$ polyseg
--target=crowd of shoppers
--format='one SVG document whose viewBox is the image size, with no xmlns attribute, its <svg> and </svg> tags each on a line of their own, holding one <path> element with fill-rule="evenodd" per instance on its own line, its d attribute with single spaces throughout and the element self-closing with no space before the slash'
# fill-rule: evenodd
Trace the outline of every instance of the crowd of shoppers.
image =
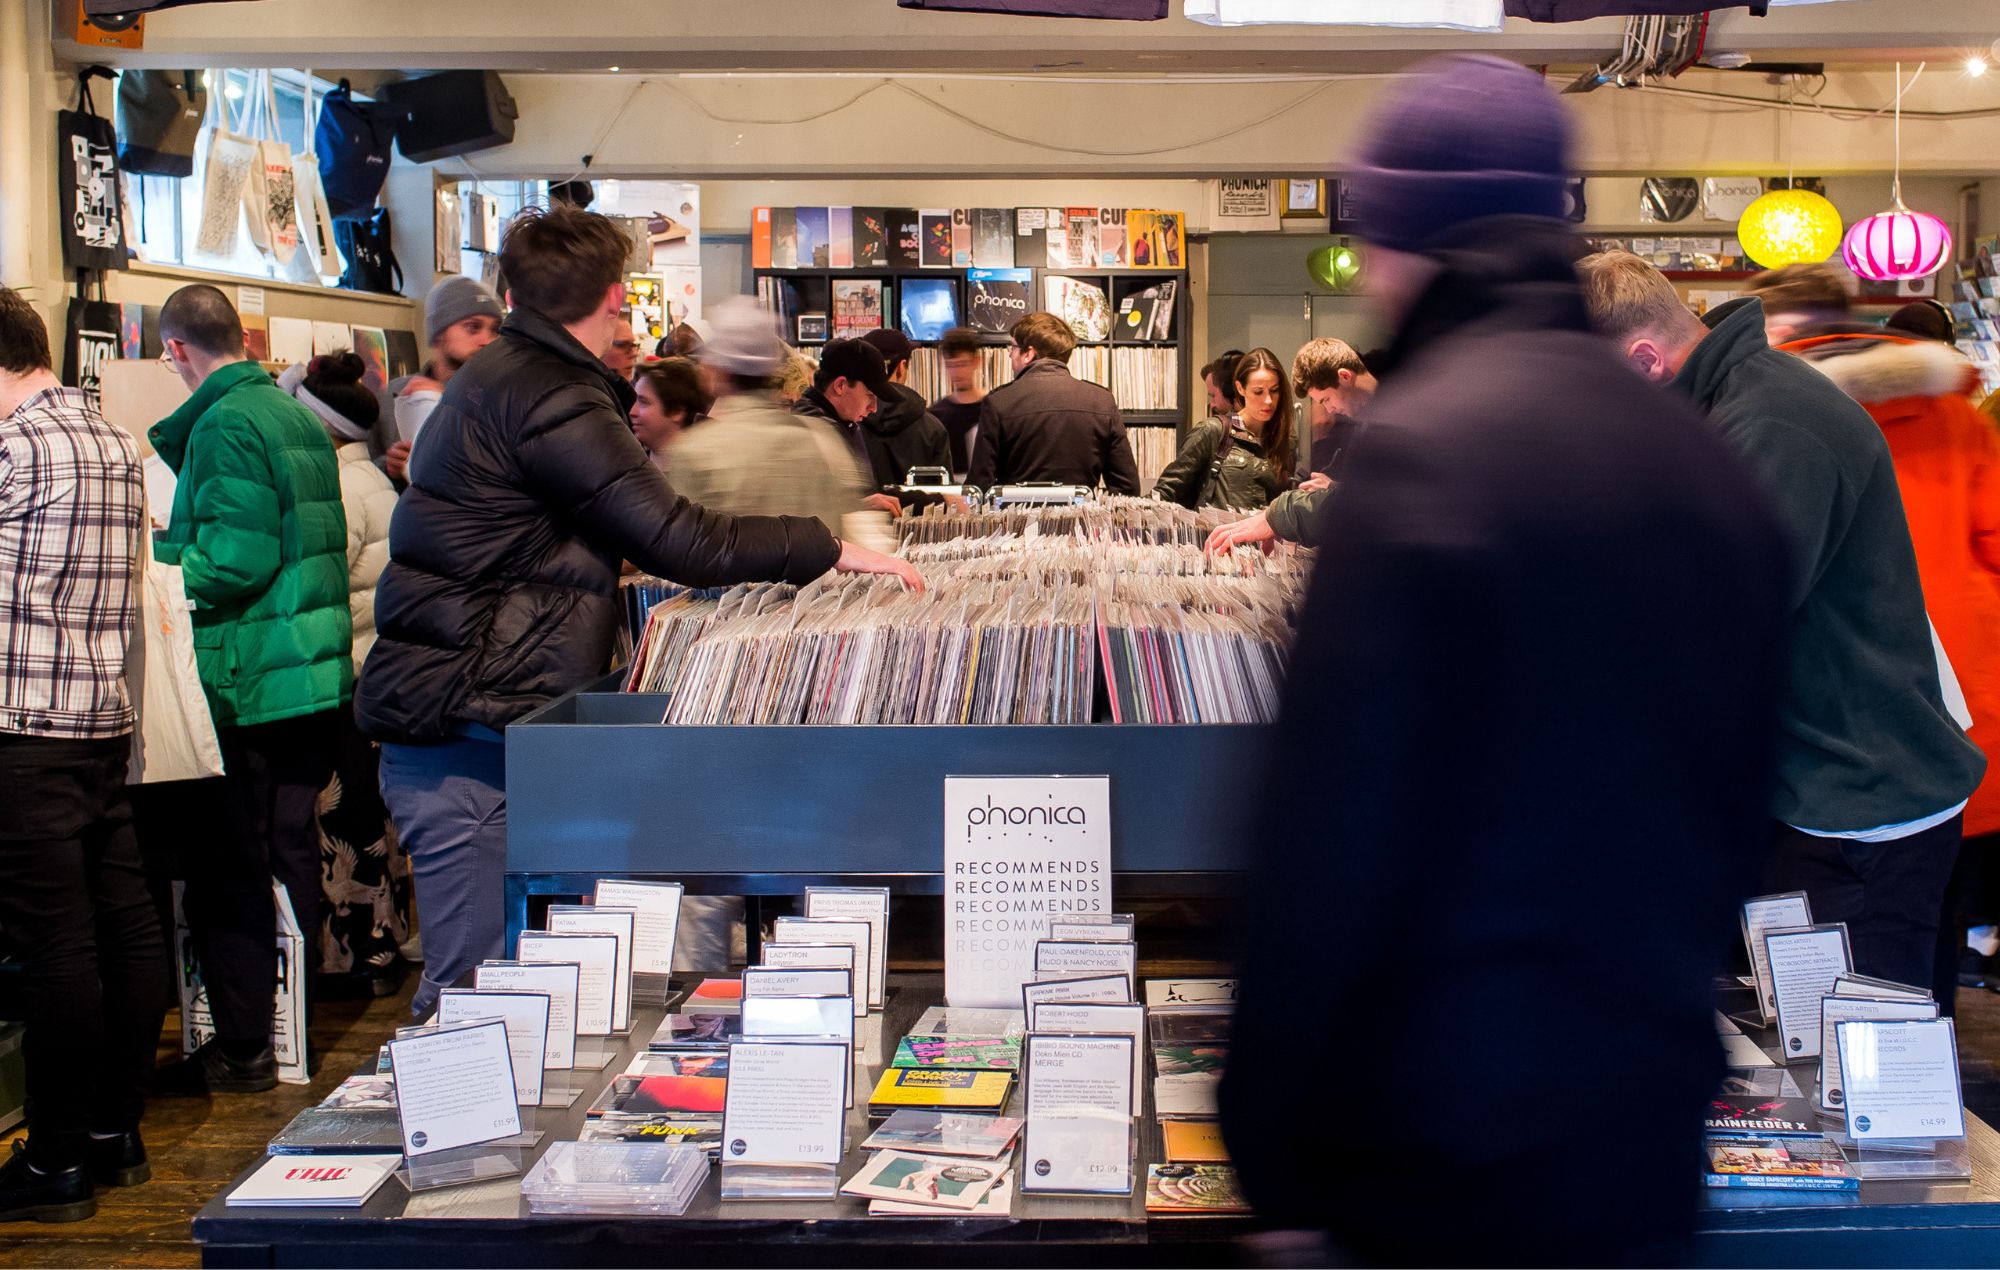
<svg viewBox="0 0 2000 1270">
<path fill-rule="evenodd" d="M 1778 270 L 1699 318 L 1651 264 L 1622 252 L 1584 256 L 1563 214 L 1571 125 L 1539 77 L 1498 59 L 1459 56 L 1420 69 L 1385 95 L 1351 174 L 1386 346 L 1364 357 L 1340 340 L 1223 353 L 1202 370 L 1211 406 L 1151 492 L 1180 506 L 1249 512 L 1210 535 L 1211 552 L 1287 540 L 1318 548 L 1266 771 L 1223 1130 L 1251 1200 L 1277 1227 L 1321 1233 L 1326 1260 L 1624 1262 L 1685 1256 L 1698 1114 L 1722 1070 L 1711 1022 L 1712 977 L 1743 897 L 1804 890 L 1817 920 L 1846 922 L 1858 971 L 1930 989 L 1950 1013 L 1966 924 L 1997 916 L 1974 877 L 2000 826 L 1977 727 L 2000 708 L 2000 443 L 1938 309 L 1915 304 L 1885 328 L 1857 321 L 1838 274 L 1818 266 Z M 179 1065 L 148 1072 L 166 1003 L 165 941 L 124 782 L 136 717 L 124 670 L 147 547 L 136 447 L 51 374 L 47 334 L 30 306 L 0 288 L 0 767 L 18 796 L 0 810 L 0 924 L 26 967 L 32 1135 L 0 1169 L 0 1219 L 81 1220 L 97 1186 L 145 1181 L 144 1095 L 269 1089 L 277 914 L 288 905 L 325 972 L 394 992 L 409 939 L 405 852 L 423 905 L 423 970 L 411 1014 L 502 947 L 507 725 L 603 671 L 614 643 L 622 565 L 702 587 L 866 571 L 924 586 L 911 565 L 868 545 L 928 495 L 904 487 L 911 468 L 942 468 L 981 489 L 1036 480 L 1141 492 L 1123 417 L 1110 393 L 1069 373 L 1074 333 L 1047 312 L 1013 325 L 1010 382 L 984 385 L 978 337 L 953 330 L 941 345 L 948 391 L 932 403 L 908 386 L 912 343 L 894 330 L 828 342 L 809 360 L 748 297 L 713 304 L 704 332 L 680 325 L 646 361 L 624 312 L 625 234 L 570 202 L 517 218 L 500 245 L 507 302 L 468 278 L 441 279 L 426 305 L 427 366 L 377 397 L 353 353 L 324 354 L 274 380 L 246 357 L 241 319 L 215 287 L 185 286 L 161 310 L 162 343 L 190 398 L 149 433 L 178 484 L 152 555 L 183 572 L 202 691 L 224 755 L 211 848 L 183 871 L 185 916 L 215 1017 L 215 1036 Z M 1575 1171 L 1573 1125 L 1544 1107 L 1553 1070 L 1570 1098 L 1622 1107 L 1620 1170 Z M 682 927 L 709 962 L 742 955 L 740 900 L 689 899 Z M 1524 1003 L 1567 1000 L 1618 1064 L 1578 1071 L 1567 1033 L 1519 1026 Z M 1479 1171 L 1454 1223 L 1431 1222 L 1407 1178 L 1444 1157 Z M 1372 1097 L 1303 1109 L 1284 1067 L 1301 1048 L 1320 1056 L 1319 1085 Z M 1319 1149 L 1333 1115 L 1374 1145 L 1354 1162 Z M 1466 1037 L 1509 1038 L 1466 1071 Z"/>
</svg>

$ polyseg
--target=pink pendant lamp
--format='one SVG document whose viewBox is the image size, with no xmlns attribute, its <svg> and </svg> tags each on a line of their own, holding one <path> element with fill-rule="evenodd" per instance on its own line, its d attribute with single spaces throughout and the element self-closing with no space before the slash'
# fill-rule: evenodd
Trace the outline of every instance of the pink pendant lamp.
<svg viewBox="0 0 2000 1270">
<path fill-rule="evenodd" d="M 1857 221 L 1848 232 L 1843 245 L 1843 259 L 1857 275 L 1877 282 L 1927 277 L 1951 259 L 1953 241 L 1947 224 L 1936 216 L 1908 209 L 1900 195 L 1900 107 L 1904 90 L 1898 62 L 1895 107 L 1895 172 L 1892 190 L 1893 208 Z"/>
</svg>

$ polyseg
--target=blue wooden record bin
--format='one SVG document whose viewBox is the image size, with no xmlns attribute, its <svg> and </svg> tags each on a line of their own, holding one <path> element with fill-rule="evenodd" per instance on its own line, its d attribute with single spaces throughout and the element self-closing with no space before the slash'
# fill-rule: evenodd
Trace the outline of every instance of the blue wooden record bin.
<svg viewBox="0 0 2000 1270">
<path fill-rule="evenodd" d="M 527 925 L 531 897 L 585 895 L 599 876 L 684 881 L 692 894 L 791 895 L 812 884 L 884 885 L 905 894 L 942 894 L 943 780 L 948 775 L 1110 775 L 1114 865 L 1120 895 L 1208 894 L 1226 884 L 1214 874 L 1233 872 L 1248 863 L 1248 837 L 1228 780 L 1266 744 L 1264 729 L 1251 725 L 904 726 L 665 726 L 665 695 L 620 693 L 615 675 L 552 703 L 508 728 L 507 947 Z"/>
</svg>

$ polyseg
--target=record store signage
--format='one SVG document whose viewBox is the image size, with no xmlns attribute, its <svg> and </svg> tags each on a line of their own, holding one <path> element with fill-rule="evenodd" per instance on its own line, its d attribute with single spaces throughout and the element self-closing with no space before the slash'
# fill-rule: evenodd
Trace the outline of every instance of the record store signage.
<svg viewBox="0 0 2000 1270">
<path fill-rule="evenodd" d="M 1049 777 L 946 777 L 944 835 L 946 995 L 949 1005 L 962 1008 L 1018 1008 L 1023 984 L 1033 980 L 1036 942 L 1047 937 L 1049 919 L 1111 910 L 1109 776 Z"/>
</svg>

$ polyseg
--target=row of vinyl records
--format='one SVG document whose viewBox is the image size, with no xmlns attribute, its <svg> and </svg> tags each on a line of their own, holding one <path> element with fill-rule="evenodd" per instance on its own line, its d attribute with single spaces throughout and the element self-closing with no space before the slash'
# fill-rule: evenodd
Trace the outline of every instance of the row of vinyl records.
<svg viewBox="0 0 2000 1270">
<path fill-rule="evenodd" d="M 1269 558 L 1247 549 L 1218 560 L 1204 556 L 1199 542 L 1222 517 L 1143 500 L 1102 497 L 1081 507 L 957 513 L 932 510 L 909 518 L 901 553 L 921 568 L 930 586 L 920 595 L 883 576 L 828 576 L 802 587 L 757 583 L 717 593 L 681 591 L 654 605 L 638 638 L 625 689 L 668 694 L 667 724 L 1079 724 L 1098 718 L 1137 723 L 1263 722 L 1274 718 L 1303 572 L 1299 555 L 1286 549 Z"/>
<path fill-rule="evenodd" d="M 1108 388 L 1122 410 L 1168 411 L 1180 409 L 1180 361 L 1178 348 L 1147 346 L 1078 346 L 1067 363 L 1074 377 Z M 908 385 L 928 401 L 936 401 L 951 390 L 940 347 L 920 346 L 912 349 Z M 1008 346 L 981 347 L 980 383 L 990 390 L 1013 380 Z"/>
</svg>

